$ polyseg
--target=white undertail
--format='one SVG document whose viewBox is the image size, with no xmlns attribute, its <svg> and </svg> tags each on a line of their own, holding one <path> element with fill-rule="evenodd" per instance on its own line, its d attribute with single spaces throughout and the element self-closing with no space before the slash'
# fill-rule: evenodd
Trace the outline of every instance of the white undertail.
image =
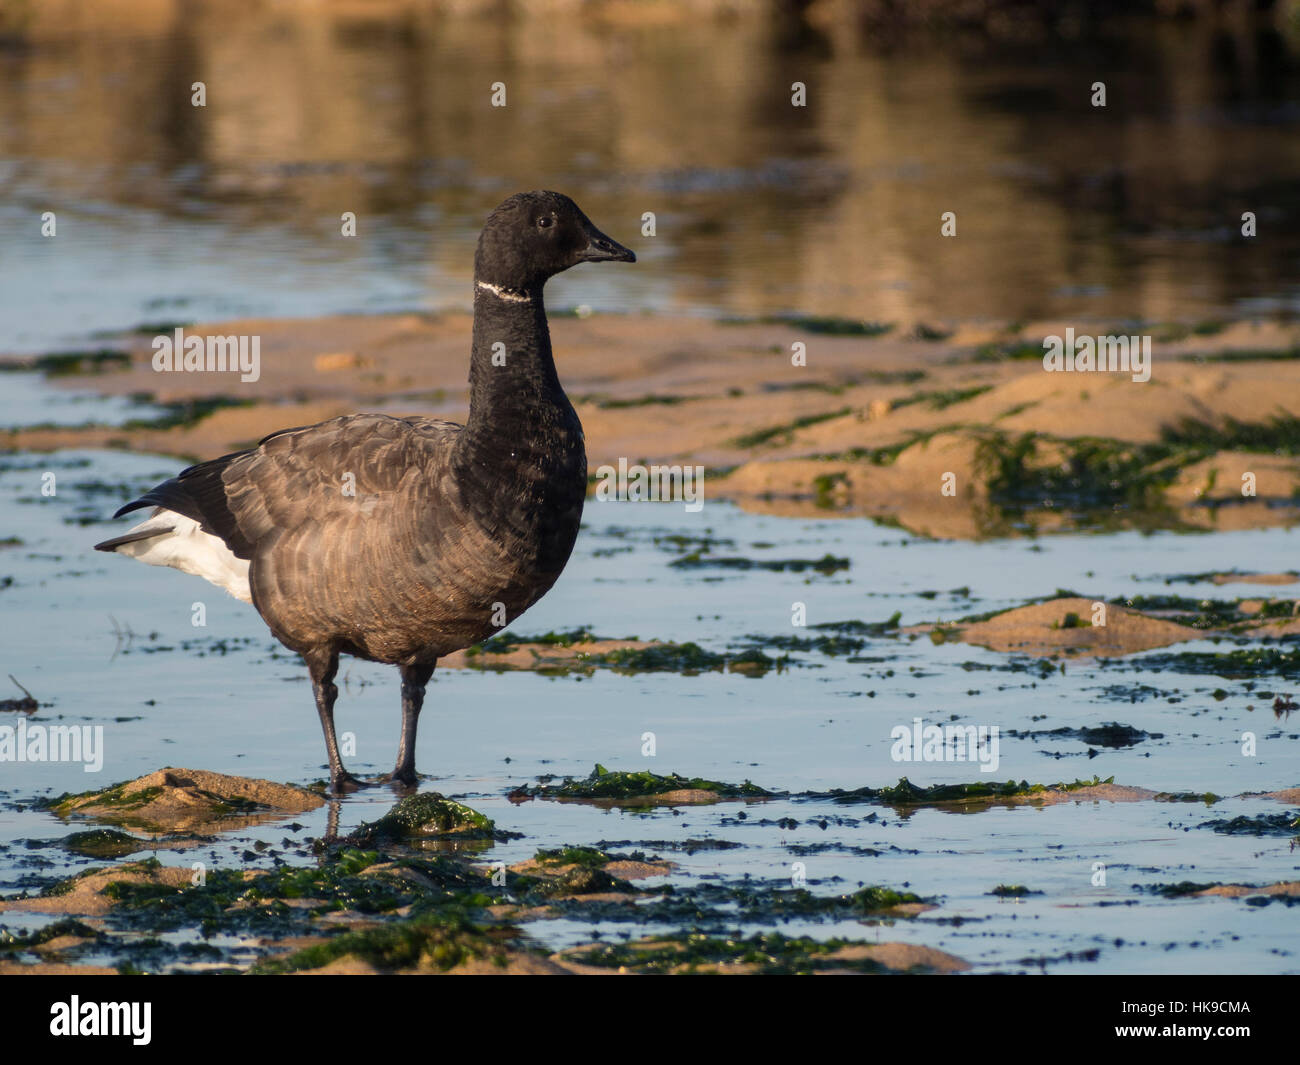
<svg viewBox="0 0 1300 1065">
<path fill-rule="evenodd" d="M 129 534 L 159 530 L 156 535 L 130 541 L 116 547 L 114 551 L 151 565 L 166 566 L 201 577 L 225 590 L 238 599 L 251 603 L 251 592 L 249 582 L 249 561 L 238 558 L 220 538 L 203 531 L 196 520 L 164 508 L 157 508 L 149 519 L 130 530 Z"/>
</svg>

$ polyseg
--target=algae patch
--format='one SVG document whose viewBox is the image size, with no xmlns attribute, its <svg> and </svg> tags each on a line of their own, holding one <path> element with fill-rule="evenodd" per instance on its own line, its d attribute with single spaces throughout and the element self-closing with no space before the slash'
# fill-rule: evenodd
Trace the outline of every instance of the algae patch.
<svg viewBox="0 0 1300 1065">
<path fill-rule="evenodd" d="M 591 774 L 585 779 L 566 778 L 557 784 L 552 776 L 539 777 L 536 784 L 524 785 L 511 792 L 509 798 L 516 802 L 536 798 L 564 801 L 607 803 L 615 805 L 683 805 L 715 802 L 724 799 L 770 799 L 774 794 L 746 780 L 743 784 L 731 784 L 699 778 L 687 778 L 677 774 L 661 775 L 647 771 L 633 772 L 609 770 L 597 763 Z"/>
<path fill-rule="evenodd" d="M 534 637 L 501 634 L 443 660 L 443 667 L 495 671 L 528 670 L 547 676 L 592 676 L 596 669 L 606 669 L 622 675 L 656 672 L 669 672 L 689 676 L 710 672 L 729 672 L 758 678 L 773 670 L 782 670 L 788 662 L 785 658 L 773 658 L 758 648 L 751 647 L 728 653 L 710 651 L 693 642 L 646 642 L 632 637 L 621 640 L 598 637 L 585 628 L 562 633 L 548 633 Z"/>
<path fill-rule="evenodd" d="M 1300 810 L 1289 812 L 1251 816 L 1244 815 L 1228 819 L 1217 819 L 1202 823 L 1199 827 L 1211 829 L 1217 833 L 1230 835 L 1273 836 L 1300 836 Z"/>
<path fill-rule="evenodd" d="M 824 576 L 829 576 L 851 567 L 851 560 L 845 557 L 837 557 L 828 553 L 817 559 L 754 559 L 742 556 L 736 557 L 713 556 L 697 551 L 680 557 L 669 564 L 672 568 L 697 570 L 702 569 L 720 569 L 740 571 L 757 570 L 798 573 L 814 572 Z"/>
<path fill-rule="evenodd" d="M 491 819 L 463 804 L 435 792 L 404 797 L 383 817 L 377 821 L 363 824 L 349 836 L 348 842 L 356 846 L 368 846 L 388 841 L 410 841 L 446 839 L 467 840 L 502 840 L 511 838 L 511 834 L 497 831 Z"/>
<path fill-rule="evenodd" d="M 1184 673 L 1218 676 L 1231 679 L 1275 675 L 1290 679 L 1300 679 L 1300 648 L 1272 645 L 1266 645 L 1223 652 L 1179 652 L 1145 656 L 1133 663 L 1134 668 L 1165 670 Z"/>
<path fill-rule="evenodd" d="M 1205 883 L 1185 881 L 1179 883 L 1147 885 L 1146 890 L 1167 899 L 1204 898 L 1216 897 L 1244 899 L 1247 906 L 1255 907 L 1266 906 L 1274 902 L 1280 902 L 1289 907 L 1300 903 L 1300 882 L 1281 882 L 1265 885 L 1226 884 L 1217 882 Z"/>
<path fill-rule="evenodd" d="M 102 939 L 102 933 L 81 921 L 66 917 L 29 933 L 14 933 L 0 926 L 0 953 L 16 954 L 53 951 L 84 941 L 93 942 Z"/>
<path fill-rule="evenodd" d="M 1113 778 L 1084 780 L 1080 779 L 1071 783 L 1061 782 L 1052 785 L 1030 784 L 1026 781 L 987 782 L 981 781 L 959 784 L 914 785 L 905 776 L 894 786 L 875 788 L 869 786 L 851 790 L 835 789 L 825 792 L 803 792 L 797 799 L 830 800 L 840 804 L 871 803 L 900 807 L 1007 801 L 1021 802 L 1037 800 L 1055 802 L 1072 797 L 1087 798 L 1129 798 L 1140 789 L 1116 788 Z M 1149 797 L 1150 793 L 1142 791 L 1140 797 Z"/>
<path fill-rule="evenodd" d="M 111 829 L 96 829 L 73 833 L 61 840 L 61 845 L 71 853 L 93 858 L 110 859 L 121 857 L 149 847 L 148 843 L 126 833 Z"/>
<path fill-rule="evenodd" d="M 1116 722 L 1110 722 L 1099 725 L 1076 728 L 1064 727 L 1048 730 L 1021 730 L 1009 729 L 1004 732 L 1009 737 L 1036 740 L 1043 738 L 1079 741 L 1091 747 L 1114 749 L 1128 748 L 1150 739 L 1163 739 L 1165 734 L 1147 732 L 1129 725 Z"/>
<path fill-rule="evenodd" d="M 355 959 L 380 972 L 404 971 L 447 972 L 473 961 L 486 961 L 504 971 L 508 961 L 508 947 L 521 933 L 510 927 L 482 927 L 458 915 L 444 918 L 427 915 L 408 921 L 344 933 L 296 952 L 286 958 L 268 959 L 259 963 L 253 971 L 261 973 L 290 973 L 320 969 L 345 959 Z"/>
</svg>

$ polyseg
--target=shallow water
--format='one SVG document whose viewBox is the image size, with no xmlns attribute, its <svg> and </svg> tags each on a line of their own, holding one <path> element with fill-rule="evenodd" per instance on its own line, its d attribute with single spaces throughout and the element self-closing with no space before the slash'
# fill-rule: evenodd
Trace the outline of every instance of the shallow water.
<svg viewBox="0 0 1300 1065">
<path fill-rule="evenodd" d="M 1289 686 L 1144 669 L 1068 662 L 1063 670 L 1007 669 L 1013 658 L 962 644 L 880 636 L 852 658 L 797 652 L 784 669 L 754 678 L 731 673 L 564 676 L 448 670 L 434 674 L 418 747 L 426 787 L 459 797 L 525 838 L 494 846 L 483 858 L 517 862 L 541 847 L 604 842 L 677 860 L 682 884 L 743 876 L 788 883 L 792 862 L 803 861 L 811 890 L 832 894 L 875 882 L 939 898 L 939 909 L 877 929 L 852 921 L 781 924 L 781 932 L 914 941 L 953 952 L 983 970 L 1297 972 L 1300 935 L 1284 903 L 1258 907 L 1230 898 L 1161 900 L 1142 889 L 1186 880 L 1260 884 L 1296 878 L 1300 857 L 1287 838 L 1222 835 L 1199 826 L 1210 820 L 1287 809 L 1265 799 L 1229 799 L 1219 803 L 1066 803 L 1059 806 L 909 811 L 796 798 L 633 813 L 537 800 L 512 806 L 504 795 L 543 773 L 585 776 L 594 764 L 756 783 L 785 792 L 991 779 L 1051 783 L 1095 776 L 1159 790 L 1235 795 L 1297 785 L 1299 723 L 1275 719 L 1267 692 Z M 104 725 L 107 758 L 98 775 L 74 765 L 4 764 L 0 769 L 0 890 L 10 894 L 38 875 L 94 864 L 20 842 L 61 837 L 71 829 L 28 805 L 35 797 L 96 788 L 171 764 L 301 783 L 323 777 L 323 749 L 303 666 L 271 639 L 253 610 L 192 577 L 90 552 L 90 545 L 127 524 L 102 521 L 122 501 L 176 469 L 174 459 L 114 453 L 66 452 L 0 459 L 1 534 L 22 542 L 0 548 L 0 603 L 6 622 L 5 667 L 44 704 L 33 721 Z M 1297 532 L 1281 529 L 1229 534 L 1116 534 L 976 543 L 933 542 L 858 519 L 807 521 L 749 515 L 715 501 L 694 515 L 675 504 L 590 503 L 574 558 L 556 588 L 511 629 L 524 635 L 586 626 L 604 636 L 699 642 L 712 651 L 791 632 L 791 604 L 805 602 L 810 624 L 849 619 L 880 621 L 900 610 L 904 624 L 987 611 L 1067 587 L 1098 598 L 1165 591 L 1221 598 L 1260 593 L 1258 586 L 1179 585 L 1165 589 L 1164 577 L 1222 569 L 1287 570 L 1296 556 Z M 373 775 L 388 770 L 398 734 L 398 685 L 393 669 L 344 659 L 337 727 L 357 735 L 352 770 Z M 918 716 L 936 723 L 950 718 L 1002 729 L 998 772 L 984 775 L 973 764 L 893 762 L 889 730 Z M 848 557 L 850 569 L 827 576 L 753 570 L 717 573 L 670 567 L 680 550 L 667 536 L 731 540 L 714 551 L 760 559 Z M 239 862 L 250 842 L 323 835 L 326 810 L 239 832 L 165 861 Z M 1121 750 L 1089 749 L 1078 740 L 1008 738 L 1005 732 L 1113 722 L 1164 735 Z M 567 919 L 531 924 L 530 933 L 555 946 L 643 931 L 627 922 L 594 927 Z M 343 832 L 384 812 L 394 796 L 380 787 L 344 800 L 337 810 Z M 662 844 L 702 838 L 733 840 L 741 849 L 688 853 Z M 1007 901 L 988 894 L 998 884 L 1022 884 L 1043 894 Z M 1241 732 L 1258 733 L 1257 756 L 1241 755 Z M 49 918 L 5 916 L 10 928 L 37 927 Z M 643 733 L 655 733 L 657 757 L 641 757 Z M 42 473 L 54 473 L 57 495 L 41 496 Z M 190 624 L 195 602 L 206 604 L 206 627 Z M 1094 862 L 1106 863 L 1106 886 L 1093 886 Z"/>
<path fill-rule="evenodd" d="M 7 428 L 23 428 L 41 425 L 46 426 L 72 427 L 89 424 L 119 426 L 130 420 L 157 417 L 165 413 L 162 408 L 122 396 L 103 396 L 86 389 L 50 388 L 43 373 L 36 371 L 6 371 L 0 379 L 0 426 Z"/>
<path fill-rule="evenodd" d="M 28 26 L 15 32 L 0 10 L 0 313 L 0 351 L 38 351 L 100 330 L 231 317 L 469 306 L 472 247 L 485 213 L 512 191 L 545 186 L 571 193 L 608 233 L 637 249 L 636 270 L 576 272 L 553 283 L 552 304 L 704 314 L 834 314 L 898 323 L 1074 317 L 1160 320 L 1300 309 L 1293 267 L 1300 244 L 1300 146 L 1292 133 L 1300 78 L 1300 34 L 1259 21 L 1115 21 L 1043 40 L 1022 24 L 1017 38 L 775 24 L 757 18 L 615 28 L 590 19 L 430 19 L 422 3 L 351 6 L 203 4 L 173 18 L 167 4 L 21 5 Z M 1258 214 L 1259 239 L 1240 237 L 1242 211 Z M 189 104 L 196 75 L 209 86 L 206 108 Z M 943 211 L 957 213 L 958 237 L 939 236 Z M 357 214 L 357 237 L 340 237 L 342 212 Z M 1108 83 L 1106 108 L 1088 102 L 1097 79 Z M 808 107 L 791 107 L 793 82 L 808 86 Z M 507 85 L 507 107 L 490 107 L 491 85 Z M 57 237 L 40 236 L 44 211 L 57 215 Z M 645 211 L 656 213 L 656 236 L 641 235 Z"/>
</svg>

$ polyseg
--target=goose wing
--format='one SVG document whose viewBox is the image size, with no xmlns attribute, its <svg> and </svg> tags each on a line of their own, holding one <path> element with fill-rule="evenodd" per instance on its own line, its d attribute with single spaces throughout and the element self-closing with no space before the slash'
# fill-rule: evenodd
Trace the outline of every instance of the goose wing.
<svg viewBox="0 0 1300 1065">
<path fill-rule="evenodd" d="M 337 418 L 309 426 L 281 430 L 262 439 L 258 446 L 191 466 L 120 509 L 114 517 L 153 505 L 198 521 L 203 531 L 219 537 L 237 557 L 250 560 L 269 542 L 306 527 L 328 531 L 329 540 L 345 540 L 380 510 L 391 520 L 401 510 L 413 511 L 422 502 L 436 508 L 439 493 L 444 492 L 451 448 L 461 427 L 451 422 L 420 417 L 396 418 L 379 414 L 359 414 Z"/>
</svg>

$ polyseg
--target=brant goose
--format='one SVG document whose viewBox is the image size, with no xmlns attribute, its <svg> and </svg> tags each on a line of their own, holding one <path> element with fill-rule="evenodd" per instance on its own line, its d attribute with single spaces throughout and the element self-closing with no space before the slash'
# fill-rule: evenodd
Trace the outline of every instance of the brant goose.
<svg viewBox="0 0 1300 1065">
<path fill-rule="evenodd" d="M 588 486 L 583 428 L 556 375 L 542 295 L 545 280 L 581 262 L 635 261 L 634 253 L 601 233 L 570 198 L 551 191 L 513 195 L 489 215 L 476 250 L 469 416 L 464 426 L 435 418 L 356 414 L 270 434 L 255 447 L 192 466 L 121 508 L 115 516 L 154 506 L 148 521 L 95 547 L 203 577 L 256 607 L 275 637 L 306 660 L 325 737 L 333 792 L 359 785 L 340 761 L 333 718 L 339 653 L 400 667 L 403 727 L 392 781 L 415 786 L 415 728 L 436 659 L 480 641 L 520 615 L 551 588 L 571 555 Z"/>
</svg>

